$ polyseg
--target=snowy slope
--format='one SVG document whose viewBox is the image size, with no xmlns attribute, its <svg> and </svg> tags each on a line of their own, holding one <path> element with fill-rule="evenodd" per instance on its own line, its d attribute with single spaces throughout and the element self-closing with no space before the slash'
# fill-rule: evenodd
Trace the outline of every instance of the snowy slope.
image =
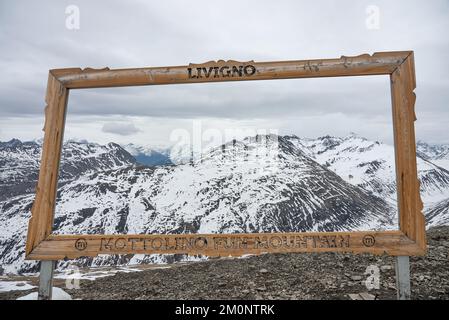
<svg viewBox="0 0 449 320">
<path fill-rule="evenodd" d="M 34 193 L 36 183 L 39 171 L 39 167 L 41 156 L 41 144 L 34 142 L 22 142 L 16 139 L 6 142 L 0 142 L 0 201 L 18 195 L 29 193 Z M 70 180 L 79 175 L 89 173 L 106 170 L 113 170 L 122 167 L 131 165 L 135 163 L 135 159 L 117 144 L 111 143 L 104 145 L 93 143 L 69 141 L 64 144 L 61 159 L 60 174 L 60 183 Z"/>
<path fill-rule="evenodd" d="M 439 166 L 449 170 L 449 145 L 445 144 L 429 144 L 418 140 L 417 147 L 417 151 L 421 157 L 430 161 Z"/>
<path fill-rule="evenodd" d="M 427 211 L 426 220 L 429 227 L 431 226 L 448 225 L 449 225 L 449 196 L 448 198 L 430 206 L 429 207 Z"/>
<path fill-rule="evenodd" d="M 37 180 L 40 160 L 41 148 L 36 142 L 28 142 L 22 143 L 20 140 L 14 139 L 7 142 L 0 142 L 0 201 L 14 195 L 33 192 L 35 187 L 35 181 Z"/>
<path fill-rule="evenodd" d="M 287 137 L 290 141 L 303 150 L 319 163 L 325 166 L 352 184 L 360 187 L 380 197 L 387 199 L 392 203 L 396 203 L 395 160 L 393 146 L 370 140 L 352 134 L 344 138 L 327 136 L 315 139 L 303 139 L 293 136 Z M 430 206 L 449 197 L 449 171 L 438 166 L 433 163 L 418 156 L 417 158 L 418 176 L 421 182 L 420 191 L 424 204 Z"/>
</svg>

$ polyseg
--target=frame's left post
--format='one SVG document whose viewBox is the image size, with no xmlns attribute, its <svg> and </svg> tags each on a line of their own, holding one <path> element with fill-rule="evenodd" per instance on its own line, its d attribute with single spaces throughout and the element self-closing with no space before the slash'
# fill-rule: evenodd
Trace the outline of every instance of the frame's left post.
<svg viewBox="0 0 449 320">
<path fill-rule="evenodd" d="M 40 267 L 39 282 L 38 300 L 52 300 L 53 279 L 53 275 L 56 264 L 56 261 L 41 261 Z"/>
</svg>

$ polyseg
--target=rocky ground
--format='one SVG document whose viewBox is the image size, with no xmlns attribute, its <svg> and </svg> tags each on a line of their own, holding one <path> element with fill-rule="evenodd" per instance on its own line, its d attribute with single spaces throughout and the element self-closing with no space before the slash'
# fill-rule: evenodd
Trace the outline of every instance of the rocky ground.
<svg viewBox="0 0 449 320">
<path fill-rule="evenodd" d="M 213 259 L 208 261 L 183 264 L 173 264 L 170 268 L 145 270 L 140 272 L 122 273 L 93 281 L 83 280 L 78 290 L 68 290 L 61 286 L 76 299 L 396 299 L 396 291 L 394 265 L 394 258 L 385 256 L 357 255 L 327 253 L 325 254 L 269 254 L 236 259 Z M 449 227 L 439 227 L 428 230 L 429 251 L 426 257 L 411 257 L 412 299 L 449 299 Z M 369 275 L 365 273 L 368 267 L 379 270 L 379 289 L 367 289 L 365 282 Z M 0 294 L 0 299 L 14 299 L 30 291 L 13 291 Z"/>
</svg>

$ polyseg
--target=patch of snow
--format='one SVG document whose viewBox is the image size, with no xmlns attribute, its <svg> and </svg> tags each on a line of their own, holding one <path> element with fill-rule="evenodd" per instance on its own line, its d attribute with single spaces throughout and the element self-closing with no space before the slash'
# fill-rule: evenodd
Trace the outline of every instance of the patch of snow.
<svg viewBox="0 0 449 320">
<path fill-rule="evenodd" d="M 72 297 L 66 292 L 60 288 L 56 287 L 53 287 L 52 298 L 52 300 L 72 300 Z M 38 296 L 38 292 L 34 292 L 27 295 L 18 298 L 15 300 L 37 300 Z"/>
<path fill-rule="evenodd" d="M 26 281 L 0 281 L 0 292 L 18 291 L 29 290 L 35 288 L 36 286 L 31 285 Z"/>
</svg>

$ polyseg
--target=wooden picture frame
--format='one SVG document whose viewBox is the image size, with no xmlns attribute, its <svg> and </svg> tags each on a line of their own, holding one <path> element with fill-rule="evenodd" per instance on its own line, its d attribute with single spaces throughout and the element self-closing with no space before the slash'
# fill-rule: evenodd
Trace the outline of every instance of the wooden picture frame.
<svg viewBox="0 0 449 320">
<path fill-rule="evenodd" d="M 99 254 L 135 254 L 172 253 L 199 254 L 211 256 L 235 256 L 245 254 L 259 254 L 265 252 L 341 252 L 384 254 L 399 256 L 424 255 L 426 251 L 425 220 L 423 215 L 417 173 L 414 123 L 416 119 L 414 111 L 415 97 L 414 90 L 416 86 L 413 51 L 386 52 L 334 59 L 267 62 L 212 61 L 202 64 L 191 64 L 187 66 L 157 67 L 130 69 L 85 69 L 75 68 L 50 70 L 46 98 L 44 137 L 41 166 L 31 218 L 29 222 L 26 250 L 26 259 L 47 260 L 71 259 L 83 256 L 95 256 Z M 329 232 L 233 234 L 93 235 L 57 235 L 52 233 L 60 159 L 69 91 L 73 89 L 208 82 L 327 77 L 350 76 L 363 76 L 368 75 L 389 75 L 391 84 L 398 208 L 399 214 L 399 231 Z"/>
</svg>

